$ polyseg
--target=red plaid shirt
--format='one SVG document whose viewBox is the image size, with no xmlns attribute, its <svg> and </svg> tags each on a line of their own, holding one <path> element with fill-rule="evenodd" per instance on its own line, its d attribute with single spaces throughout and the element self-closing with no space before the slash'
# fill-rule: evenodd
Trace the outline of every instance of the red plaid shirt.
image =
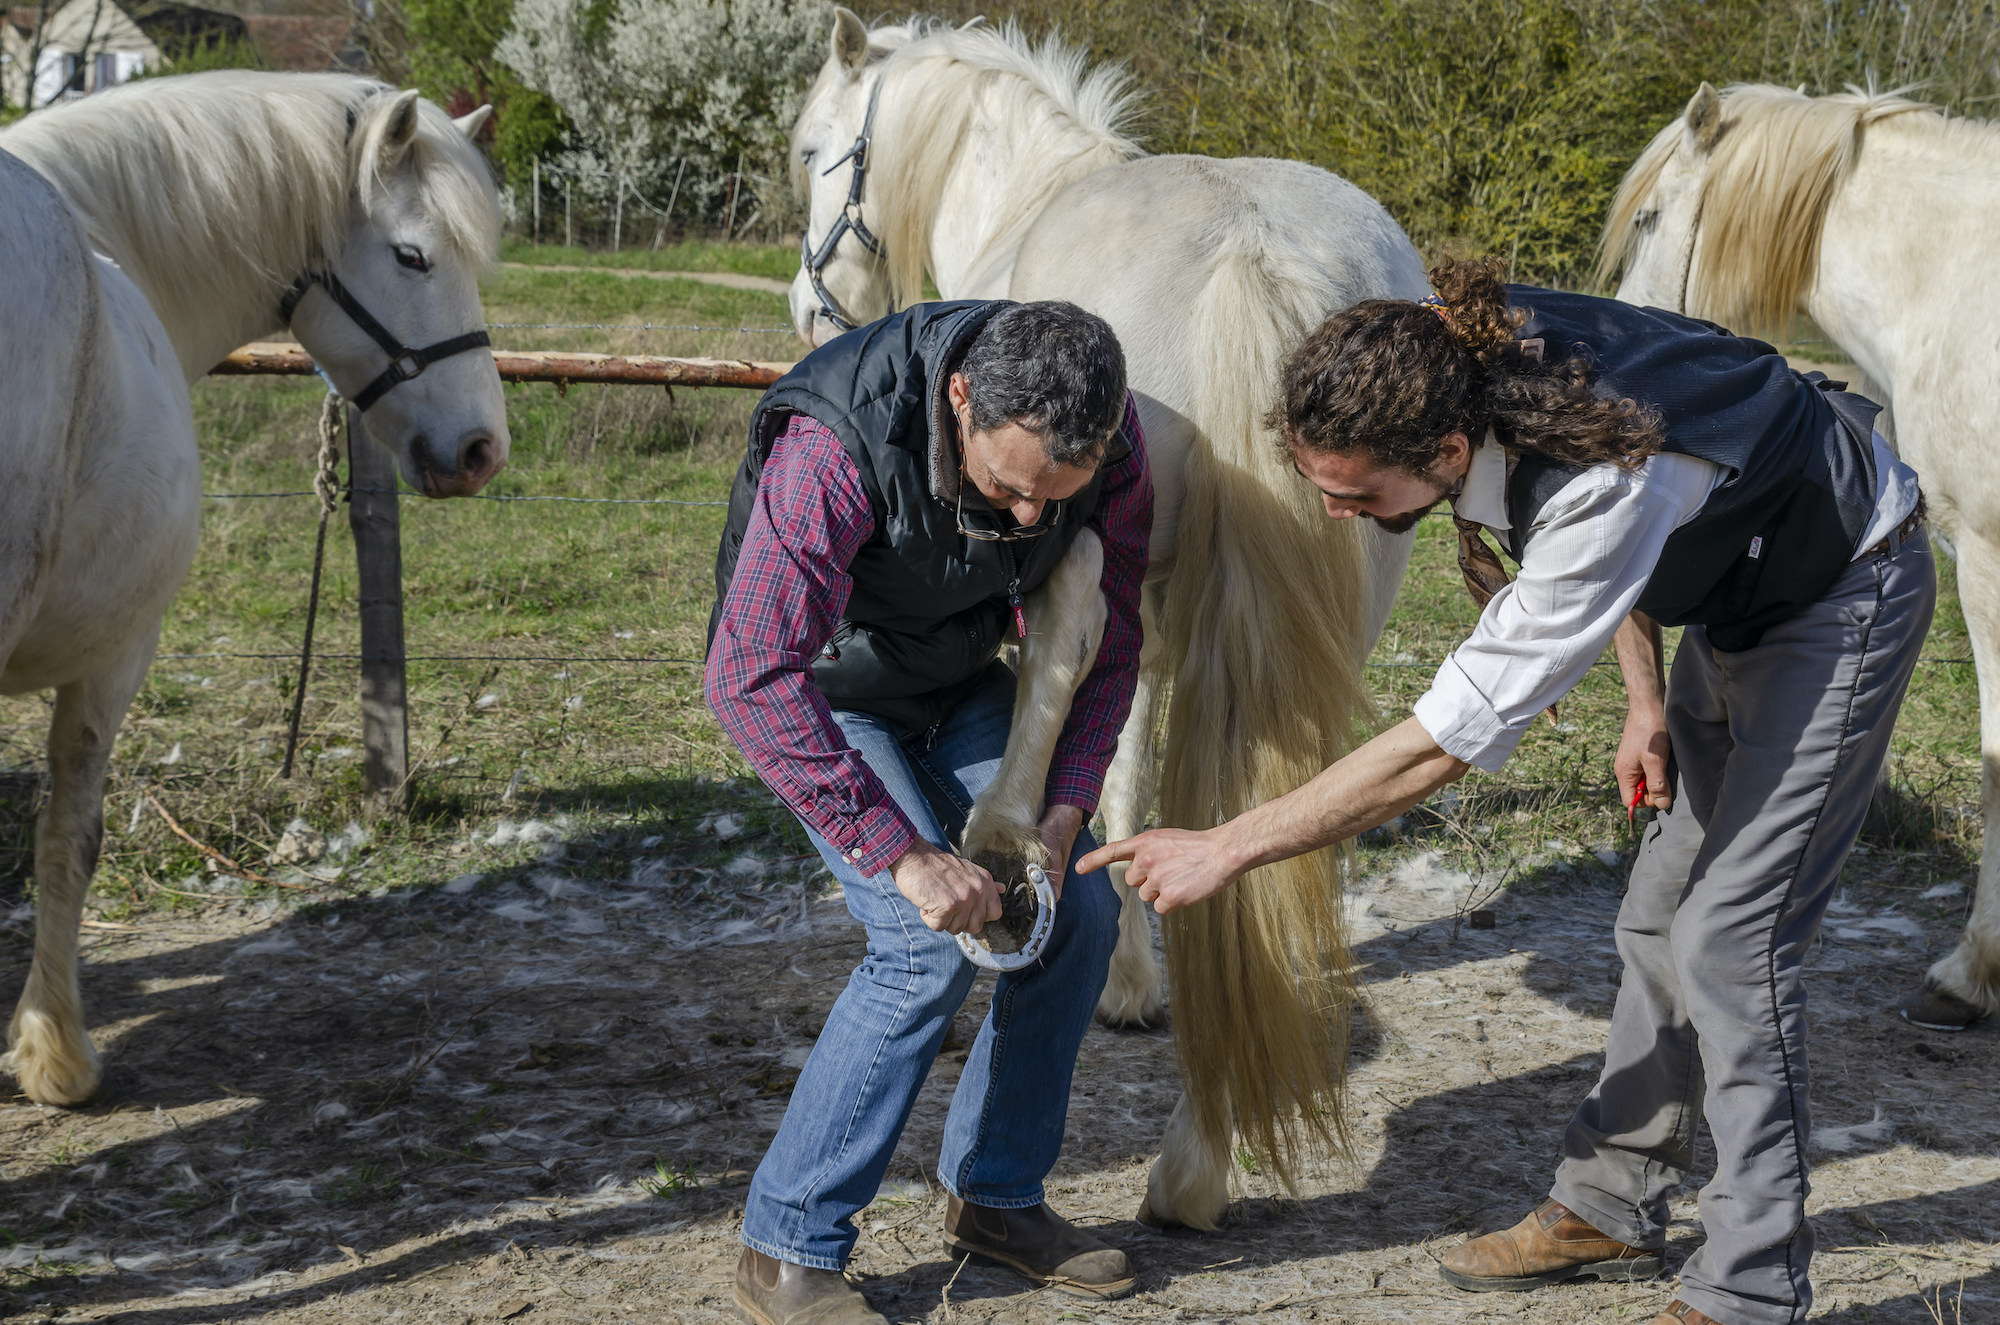
<svg viewBox="0 0 2000 1325">
<path fill-rule="evenodd" d="M 808 671 L 840 621 L 853 584 L 846 569 L 876 527 L 856 466 L 834 433 L 816 419 L 798 415 L 777 441 L 766 465 L 706 668 L 706 695 L 721 724 L 762 778 L 794 812 L 869 876 L 885 870 L 916 841 L 916 830 L 859 754 L 847 744 Z M 1152 514 L 1152 487 L 1139 420 L 1129 401 L 1120 435 L 1131 453 L 1109 467 L 1089 525 L 1102 539 L 1108 620 L 1096 664 L 1077 692 L 1051 762 L 1045 799 L 1093 813 L 1134 692 L 1141 645 L 1140 590 L 1147 563 Z"/>
</svg>

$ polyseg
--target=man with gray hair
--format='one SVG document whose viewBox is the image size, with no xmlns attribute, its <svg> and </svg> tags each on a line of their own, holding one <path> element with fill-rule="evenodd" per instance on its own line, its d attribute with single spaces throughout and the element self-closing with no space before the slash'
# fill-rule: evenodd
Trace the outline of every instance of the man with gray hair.
<svg viewBox="0 0 2000 1325">
<path fill-rule="evenodd" d="M 1060 901 L 1039 962 L 1002 975 L 948 1111 L 938 1177 L 948 1193 L 945 1244 L 1081 1297 L 1121 1298 L 1134 1284 L 1125 1255 L 1064 1221 L 1044 1204 L 1042 1182 L 1059 1154 L 1074 1063 L 1116 945 L 1118 906 L 1104 871 L 1062 879 L 1094 844 L 1086 828 L 1132 699 L 1140 647 L 1139 598 L 1150 534 L 1152 490 L 1121 349 L 1108 324 L 1071 304 L 993 301 L 922 304 L 832 340 L 775 384 L 756 408 L 720 551 L 706 686 L 711 707 L 754 768 L 800 819 L 868 934 L 868 950 L 833 1007 L 746 1199 L 734 1298 L 740 1314 L 758 1325 L 859 1325 L 883 1321 L 841 1275 L 857 1238 L 852 1216 L 874 1199 L 914 1102 L 975 974 L 953 938 L 1001 917 L 1000 889 L 987 871 L 947 849 L 1005 753 L 1016 678 L 996 657 L 1007 636 L 1025 629 L 1021 598 L 1045 581 L 1086 527 L 1101 540 L 1108 622 L 1094 667 L 1079 688 L 1050 765 L 1041 827 Z"/>
</svg>

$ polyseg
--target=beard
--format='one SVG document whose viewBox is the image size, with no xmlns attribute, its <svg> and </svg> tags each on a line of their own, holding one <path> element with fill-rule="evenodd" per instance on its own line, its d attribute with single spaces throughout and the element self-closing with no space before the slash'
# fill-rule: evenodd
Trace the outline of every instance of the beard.
<svg viewBox="0 0 2000 1325">
<path fill-rule="evenodd" d="M 1384 531 L 1391 534 L 1402 534 L 1413 530 L 1419 522 L 1452 494 L 1452 485 L 1434 482 L 1434 496 L 1428 504 L 1416 510 L 1394 516 L 1380 517 L 1364 512 L 1360 513 L 1362 517 L 1375 523 Z"/>
</svg>

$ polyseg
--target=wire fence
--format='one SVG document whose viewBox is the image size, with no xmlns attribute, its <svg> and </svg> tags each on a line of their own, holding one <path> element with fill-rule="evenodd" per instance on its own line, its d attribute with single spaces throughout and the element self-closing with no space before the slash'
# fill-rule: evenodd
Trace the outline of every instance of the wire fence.
<svg viewBox="0 0 2000 1325">
<path fill-rule="evenodd" d="M 606 663 L 704 665 L 704 658 L 616 655 L 404 654 L 401 660 L 411 662 L 477 661 L 490 662 Z M 730 504 L 725 500 L 584 497 L 563 495 L 479 495 L 461 500 L 530 503 L 721 508 Z M 188 660 L 206 659 L 295 660 L 299 655 L 295 652 L 212 652 L 156 655 L 163 659 Z M 314 497 L 312 489 L 263 492 L 205 493 L 203 498 L 214 501 Z M 1369 661 L 1366 667 L 1379 670 L 1437 669 L 1443 659 L 1404 661 Z M 1975 659 L 1968 657 L 1921 657 L 1919 665 L 1973 666 Z M 395 661 L 391 656 L 316 652 L 320 659 L 360 661 L 372 656 L 378 661 Z M 368 486 L 359 488 L 343 487 L 341 493 L 388 494 L 387 488 Z M 405 500 L 421 498 L 421 494 L 399 490 L 393 495 Z M 1598 661 L 1593 668 L 1616 667 L 1616 662 Z M 1450 518 L 1440 512 L 1428 518 Z"/>
</svg>

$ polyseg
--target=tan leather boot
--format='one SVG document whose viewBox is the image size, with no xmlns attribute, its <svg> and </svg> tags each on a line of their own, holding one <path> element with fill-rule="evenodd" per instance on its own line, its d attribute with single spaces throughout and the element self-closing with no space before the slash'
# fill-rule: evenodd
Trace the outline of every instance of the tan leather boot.
<svg viewBox="0 0 2000 1325">
<path fill-rule="evenodd" d="M 1723 1323 L 1692 1307 L 1676 1298 L 1668 1307 L 1655 1317 L 1651 1325 L 1723 1325 Z"/>
<path fill-rule="evenodd" d="M 1100 1299 L 1118 1299 L 1131 1294 L 1136 1280 L 1125 1254 L 1069 1224 L 1044 1204 L 1018 1209 L 1003 1209 L 973 1205 L 948 1195 L 943 1241 L 950 1252 L 1008 1266 L 1031 1279 L 1069 1295 Z"/>
<path fill-rule="evenodd" d="M 737 1265 L 733 1296 L 737 1316 L 751 1325 L 888 1325 L 886 1318 L 872 1310 L 840 1272 L 809 1268 L 772 1258 L 745 1245 Z"/>
<path fill-rule="evenodd" d="M 1440 1260 L 1441 1274 L 1450 1285 L 1470 1291 L 1523 1291 L 1571 1279 L 1634 1281 L 1656 1277 L 1664 1271 L 1664 1252 L 1629 1246 L 1600 1233 L 1555 1200 L 1548 1200 L 1513 1228 L 1469 1240 L 1447 1251 Z"/>
</svg>

